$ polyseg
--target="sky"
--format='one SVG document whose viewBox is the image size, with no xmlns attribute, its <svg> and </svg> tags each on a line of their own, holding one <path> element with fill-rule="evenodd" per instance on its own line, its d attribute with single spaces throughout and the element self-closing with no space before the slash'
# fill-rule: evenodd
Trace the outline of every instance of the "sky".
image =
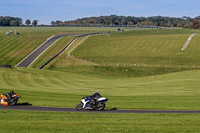
<svg viewBox="0 0 200 133">
<path fill-rule="evenodd" d="M 27 19 L 34 20 L 39 20 L 39 24 L 50 24 L 51 21 L 61 20 L 62 21 L 74 20 L 79 18 L 88 17 L 94 17 L 111 15 L 128 16 L 143 17 L 158 16 L 181 17 L 186 16 L 191 17 L 195 17 L 200 15 L 200 10 L 199 6 L 200 4 L 200 0 L 0 0 L 0 16 L 7 16 L 18 17 L 23 19 L 24 24 Z"/>
</svg>

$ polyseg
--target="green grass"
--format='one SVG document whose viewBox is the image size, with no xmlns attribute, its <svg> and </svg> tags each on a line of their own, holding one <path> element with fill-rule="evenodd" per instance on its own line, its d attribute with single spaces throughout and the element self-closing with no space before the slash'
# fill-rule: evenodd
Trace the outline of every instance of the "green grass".
<svg viewBox="0 0 200 133">
<path fill-rule="evenodd" d="M 48 61 L 50 59 L 53 57 L 63 49 L 74 37 L 75 36 L 66 36 L 68 37 L 63 37 L 63 40 L 62 38 L 57 41 L 46 51 L 30 66 L 33 68 L 38 68 Z"/>
<path fill-rule="evenodd" d="M 146 30 L 142 31 L 130 31 L 128 32 L 111 34 L 110 36 L 94 36 L 86 40 L 83 45 L 77 48 L 72 54 L 76 57 L 86 59 L 86 60 L 98 63 L 98 64 L 115 66 L 122 65 L 130 66 L 136 64 L 136 65 L 149 66 L 153 65 L 154 66 L 169 66 L 173 65 L 177 67 L 179 66 L 184 66 L 187 64 L 191 66 L 195 65 L 196 66 L 200 66 L 200 64 L 198 60 L 200 56 L 198 55 L 200 48 L 197 46 L 200 39 L 200 35 L 198 34 L 193 38 L 191 43 L 187 49 L 182 52 L 181 49 L 189 36 L 193 32 L 199 33 L 199 31 L 183 30 Z"/>
<path fill-rule="evenodd" d="M 12 90 L 23 95 L 19 100 L 20 103 L 27 102 L 36 106 L 70 107 L 74 108 L 80 101 L 83 96 L 90 95 L 95 91 L 99 92 L 110 100 L 106 104 L 106 108 L 131 109 L 171 110 L 200 110 L 200 92 L 199 88 L 200 84 L 199 57 L 199 49 L 198 45 L 200 40 L 199 31 L 193 30 L 144 30 L 140 31 L 134 30 L 134 31 L 115 33 L 108 36 L 103 35 L 93 36 L 85 41 L 71 53 L 80 59 L 69 58 L 68 53 L 71 49 L 81 42 L 85 38 L 79 38 L 71 47 L 58 57 L 42 70 L 39 70 L 38 67 L 65 46 L 70 41 L 71 37 L 63 37 L 44 53 L 29 69 L 21 68 L 5 69 L 7 68 L 0 68 L 0 94 Z M 0 132 L 84 132 L 193 132 L 199 132 L 199 114 L 106 114 L 84 113 L 50 112 L 14 111 L 0 110 Z M 8 64 L 15 65 L 35 48 L 43 42 L 49 37 L 54 34 L 101 31 L 109 30 L 108 29 L 66 28 L 9 28 L 12 30 L 17 29 L 21 34 L 18 36 L 7 36 L 3 34 L 9 29 L 0 27 L 0 56 L 0 64 Z M 197 33 L 186 50 L 182 52 L 180 50 L 191 33 Z M 89 62 L 94 62 L 101 65 L 94 65 Z"/>
<path fill-rule="evenodd" d="M 90 64 L 83 62 L 82 63 L 79 59 L 78 61 L 73 59 L 68 56 L 68 52 L 74 47 L 77 47 L 78 43 L 79 45 L 81 41 L 85 39 L 85 37 L 80 37 L 82 38 L 79 38 L 73 43 L 60 55 L 59 55 L 56 59 L 52 60 L 50 64 L 54 64 L 52 65 L 47 65 L 46 69 L 47 68 L 51 69 L 55 67 L 54 66 L 58 67 L 62 67 L 62 68 L 66 69 L 66 67 L 70 65 L 73 66 L 80 66 L 84 65 L 88 66 Z M 63 49 L 74 37 L 75 36 L 66 36 L 68 37 L 63 37 L 59 39 L 56 43 L 40 56 L 31 66 L 33 68 L 38 68 L 51 58 L 53 57 Z M 51 68 L 48 67 L 50 66 Z"/>
<path fill-rule="evenodd" d="M 0 48 L 1 46 L 0 53 L 0 64 L 6 64 L 15 65 L 18 63 L 36 48 L 48 39 L 50 36 L 58 34 L 77 33 L 83 33 L 98 32 L 111 30 L 116 30 L 116 28 L 92 28 L 86 27 L 88 28 L 79 27 L 81 28 L 71 27 L 73 28 L 67 27 L 0 27 Z M 15 31 L 15 30 L 21 34 L 16 36 L 10 35 L 6 35 L 5 32 L 11 31 Z"/>
<path fill-rule="evenodd" d="M 16 132 L 27 132 L 36 133 L 40 132 L 41 133 L 46 132 L 53 133 L 57 132 L 62 133 L 73 133 L 77 132 L 86 133 L 103 133 L 101 132 L 110 133 L 116 132 L 119 133 L 130 133 L 134 132 L 141 133 L 145 132 L 152 133 L 159 132 L 166 133 L 170 133 L 174 132 L 175 133 L 179 132 L 186 133 L 198 133 L 200 130 L 199 123 L 200 125 L 200 116 L 197 114 L 111 114 L 79 113 L 55 112 L 42 112 L 20 111 L 4 111 L 0 110 L 0 125 L 1 131 L 5 133 Z"/>
<path fill-rule="evenodd" d="M 84 41 L 84 42 L 71 53 L 74 57 L 81 60 L 73 60 L 68 57 L 68 50 L 64 53 L 55 60 L 48 65 L 45 69 L 80 73 L 85 73 L 105 76 L 136 77 L 140 77 L 163 74 L 188 70 L 200 69 L 198 50 L 199 52 L 198 43 L 199 39 L 200 41 L 199 31 L 195 30 L 141 30 L 143 31 L 134 30 L 134 31 L 115 33 L 109 35 L 111 36 L 103 35 L 93 36 Z M 185 51 L 180 51 L 188 37 L 193 33 L 198 33 L 192 40 L 188 47 Z M 98 64 L 100 65 L 98 66 L 83 62 L 86 61 Z"/>
<path fill-rule="evenodd" d="M 200 72 L 195 70 L 162 75 L 137 78 L 115 77 L 104 77 L 96 75 L 92 75 L 80 73 L 80 74 L 68 72 L 64 72 L 45 70 L 27 69 L 20 68 L 16 69 L 0 69 L 0 76 L 1 88 L 0 92 L 2 93 L 6 91 L 13 90 L 23 95 L 19 102 L 28 102 L 34 105 L 41 106 L 75 107 L 80 101 L 83 96 L 90 95 L 95 91 L 99 91 L 102 95 L 108 98 L 107 108 L 130 109 L 150 109 L 173 110 L 196 110 L 200 109 L 199 97 L 200 93 L 199 87 L 200 85 L 200 80 L 199 76 Z"/>
<path fill-rule="evenodd" d="M 199 70 L 192 70 L 199 68 L 191 67 L 153 66 L 138 66 L 118 65 L 120 66 L 104 65 L 92 65 L 86 61 L 73 59 L 68 57 L 68 52 L 74 47 L 81 42 L 85 38 L 79 38 L 69 49 L 49 64 L 46 68 L 48 70 L 26 69 L 21 68 L 13 69 L 0 69 L 1 75 L 0 81 L 1 81 L 2 92 L 12 89 L 19 91 L 23 96 L 22 102 L 31 102 L 33 105 L 42 106 L 74 107 L 79 102 L 81 97 L 92 94 L 93 91 L 98 91 L 110 99 L 107 104 L 107 108 L 132 109 L 165 109 L 169 110 L 184 109 L 188 110 L 193 109 L 199 109 L 199 95 L 200 93 L 198 88 L 199 84 Z M 185 30 L 148 30 L 146 31 L 133 31 L 111 34 L 110 37 L 103 35 L 93 36 L 84 41 L 80 46 L 75 49 L 72 53 L 77 56 L 82 54 L 88 58 L 92 58 L 96 53 L 97 56 L 96 63 L 101 60 L 112 62 L 113 64 L 117 62 L 123 64 L 127 61 L 126 58 L 138 56 L 138 60 L 142 62 L 149 52 L 149 55 L 154 48 L 156 52 L 152 52 L 152 61 L 163 64 L 164 58 L 156 59 L 160 56 L 170 58 L 178 62 L 177 57 L 185 41 L 190 34 L 199 31 Z M 33 68 L 37 68 L 66 45 L 70 41 L 71 37 L 63 37 L 58 41 L 39 58 L 32 66 Z M 198 42 L 199 35 L 197 34 L 186 51 L 181 52 L 183 60 L 186 55 L 189 51 L 191 58 L 197 58 L 193 56 L 199 56 L 194 52 L 190 52 L 192 47 Z M 102 54 L 100 49 L 107 51 L 112 46 L 115 50 Z M 114 45 L 119 45 L 123 43 L 124 51 Z M 133 52 L 129 49 L 135 50 L 137 49 L 141 51 L 137 53 Z M 185 58 L 185 62 L 182 60 L 183 65 L 189 64 Z M 114 58 L 109 58 L 112 54 L 117 56 Z M 127 45 L 124 40 L 132 46 Z M 126 57 L 123 61 L 122 55 Z M 148 46 L 144 43 L 148 41 Z M 195 51 L 199 51 L 197 47 Z M 151 60 L 147 60 L 150 64 Z M 194 63 L 199 64 L 195 60 Z M 56 102 L 59 100 L 63 102 Z M 160 53 L 158 49 L 162 51 Z"/>
</svg>

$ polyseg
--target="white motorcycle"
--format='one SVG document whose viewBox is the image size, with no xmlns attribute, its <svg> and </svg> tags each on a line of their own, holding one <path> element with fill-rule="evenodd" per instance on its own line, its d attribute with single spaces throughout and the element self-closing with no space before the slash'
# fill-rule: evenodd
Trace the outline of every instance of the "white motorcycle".
<svg viewBox="0 0 200 133">
<path fill-rule="evenodd" d="M 90 97 L 83 97 L 80 103 L 76 106 L 76 110 L 80 110 L 84 109 L 91 110 L 97 110 L 99 111 L 104 110 L 105 106 L 105 102 L 109 101 L 108 100 L 108 98 L 103 97 L 95 99 L 93 99 Z"/>
</svg>

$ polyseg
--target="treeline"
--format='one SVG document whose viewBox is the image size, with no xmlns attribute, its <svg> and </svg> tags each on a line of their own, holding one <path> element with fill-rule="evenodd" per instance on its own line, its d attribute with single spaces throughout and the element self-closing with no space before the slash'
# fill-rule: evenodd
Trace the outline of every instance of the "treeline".
<svg viewBox="0 0 200 133">
<path fill-rule="evenodd" d="M 87 18 L 83 18 L 71 21 L 64 21 L 64 22 L 59 20 L 51 22 L 51 25 L 56 26 L 143 26 L 164 27 L 178 27 L 189 28 L 200 29 L 200 16 L 193 18 L 187 17 L 185 16 L 181 18 L 169 17 L 156 16 L 150 17 L 141 17 L 127 16 L 123 16 L 111 15 L 109 16 L 91 17 Z M 22 23 L 22 19 L 17 17 L 13 17 L 7 16 L 6 17 L 0 16 L 0 26 L 24 26 Z M 35 20 L 32 22 L 32 26 L 34 26 L 38 25 L 38 21 L 40 20 Z M 25 23 L 28 27 L 31 23 L 31 22 L 28 18 L 25 22 Z"/>
<path fill-rule="evenodd" d="M 192 28 L 195 29 L 200 29 L 200 16 L 199 16 L 195 18 L 194 17 Z"/>
<path fill-rule="evenodd" d="M 0 26 L 20 26 L 22 23 L 22 19 L 20 18 L 15 17 L 17 18 L 14 17 L 8 17 L 10 16 L 6 17 L 0 16 Z"/>
<path fill-rule="evenodd" d="M 123 16 L 112 15 L 110 16 L 105 16 L 95 17 L 83 18 L 71 21 L 64 21 L 64 22 L 57 20 L 59 21 L 53 21 L 52 20 L 51 25 L 106 25 L 110 26 L 123 25 L 129 26 L 134 25 L 145 25 L 150 26 L 169 27 L 178 27 L 191 28 L 193 24 L 193 18 L 187 17 L 185 16 L 181 18 L 169 17 L 156 16 L 150 17 L 145 17 Z"/>
</svg>

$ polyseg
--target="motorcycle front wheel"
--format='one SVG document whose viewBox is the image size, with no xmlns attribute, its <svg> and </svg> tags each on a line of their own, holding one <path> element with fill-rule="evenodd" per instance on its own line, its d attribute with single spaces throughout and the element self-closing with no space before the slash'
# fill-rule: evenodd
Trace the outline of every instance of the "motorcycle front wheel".
<svg viewBox="0 0 200 133">
<path fill-rule="evenodd" d="M 96 110 L 101 111 L 102 109 L 103 111 L 105 107 L 105 103 L 97 103 Z"/>
<path fill-rule="evenodd" d="M 84 104 L 80 103 L 76 106 L 76 110 L 82 110 L 83 105 Z"/>
</svg>

